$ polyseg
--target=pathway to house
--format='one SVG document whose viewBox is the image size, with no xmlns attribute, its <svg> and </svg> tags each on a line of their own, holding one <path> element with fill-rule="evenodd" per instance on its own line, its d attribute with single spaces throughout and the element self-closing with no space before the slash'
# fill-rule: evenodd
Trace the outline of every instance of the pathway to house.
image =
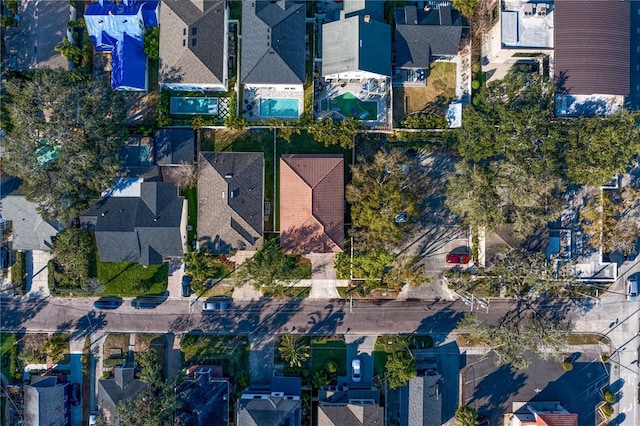
<svg viewBox="0 0 640 426">
<path fill-rule="evenodd" d="M 180 351 L 181 341 L 182 335 L 177 335 L 173 333 L 167 333 L 164 335 L 166 342 L 166 357 L 167 361 L 166 363 L 167 377 L 171 378 L 175 377 L 181 368 L 180 355 Z"/>
<path fill-rule="evenodd" d="M 271 334 L 249 334 L 250 352 L 250 384 L 252 388 L 265 389 L 269 388 L 274 370 L 274 361 L 275 335 Z"/>
<path fill-rule="evenodd" d="M 169 268 L 168 285 L 167 289 L 169 293 L 169 298 L 174 299 L 181 299 L 181 288 L 182 280 L 184 273 L 183 262 L 179 259 L 171 259 L 169 263 Z"/>
<path fill-rule="evenodd" d="M 90 342 L 91 354 L 90 361 L 91 359 L 90 382 L 90 399 L 89 406 L 91 412 L 97 408 L 97 402 L 98 380 L 102 378 L 103 370 L 103 358 L 104 344 L 108 333 L 104 332 L 99 332 L 90 335 L 91 343 Z"/>
<path fill-rule="evenodd" d="M 41 250 L 26 251 L 27 284 L 28 292 L 28 296 L 35 296 L 46 297 L 50 295 L 48 284 L 48 263 L 52 257 L 50 252 Z"/>
</svg>

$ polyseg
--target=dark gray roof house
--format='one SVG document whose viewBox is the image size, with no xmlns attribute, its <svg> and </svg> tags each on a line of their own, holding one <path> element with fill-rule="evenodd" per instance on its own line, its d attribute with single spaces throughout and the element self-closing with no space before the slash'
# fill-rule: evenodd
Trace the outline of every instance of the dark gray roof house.
<svg viewBox="0 0 640 426">
<path fill-rule="evenodd" d="M 260 247 L 263 241 L 264 213 L 264 153 L 232 152 L 201 152 L 199 156 L 198 197 L 198 239 L 200 246 L 206 246 L 214 253 L 228 253 L 232 250 L 254 250 Z"/>
<path fill-rule="evenodd" d="M 114 368 L 114 378 L 108 379 L 100 379 L 98 382 L 98 407 L 103 413 L 107 421 L 111 424 L 115 424 L 115 420 L 116 414 L 115 409 L 119 401 L 126 399 L 135 398 L 148 384 L 134 377 L 134 368 L 130 367 L 121 367 L 119 366 Z"/>
<path fill-rule="evenodd" d="M 301 377 L 273 377 L 270 390 L 255 390 L 249 389 L 245 390 L 237 403 L 236 426 L 301 426 Z"/>
<path fill-rule="evenodd" d="M 187 379 L 178 387 L 177 392 L 180 398 L 183 402 L 182 407 L 177 411 L 176 415 L 180 424 L 184 424 L 202 426 L 227 426 L 229 423 L 229 399 L 230 387 L 228 379 L 221 379 L 213 378 L 205 372 L 204 374 L 195 374 L 193 379 Z"/>
<path fill-rule="evenodd" d="M 449 6 L 444 6 L 426 11 L 418 8 L 414 5 L 395 9 L 396 30 L 395 39 L 395 67 L 400 68 L 428 68 L 433 59 L 439 57 L 455 56 L 459 52 L 463 26 L 462 19 L 457 11 Z"/>
<path fill-rule="evenodd" d="M 18 11 L 16 15 L 17 27 L 3 27 L 4 42 L 3 51 L 3 68 L 18 71 L 25 71 L 42 68 L 68 68 L 68 61 L 59 53 L 55 49 L 56 45 L 61 44 L 68 26 L 70 13 L 68 2 L 53 0 L 31 0 L 27 1 L 18 1 Z"/>
<path fill-rule="evenodd" d="M 84 230 L 94 231 L 100 260 L 104 262 L 135 262 L 145 265 L 163 263 L 165 258 L 183 257 L 186 242 L 187 203 L 184 197 L 178 195 L 178 189 L 174 184 L 163 182 L 146 182 L 139 178 L 122 179 L 86 212 L 80 218 Z"/>
<path fill-rule="evenodd" d="M 381 22 L 384 21 L 384 0 L 348 0 L 342 2 L 342 7 L 341 16 L 343 19 L 358 15 L 369 15 L 373 19 Z"/>
<path fill-rule="evenodd" d="M 391 76 L 391 30 L 388 24 L 374 20 L 370 15 L 355 15 L 351 17 L 324 24 L 322 30 L 323 34 L 322 51 L 322 76 L 329 77 L 343 75 L 347 78 L 349 73 L 367 73 L 384 76 Z"/>
<path fill-rule="evenodd" d="M 46 220 L 37 212 L 37 204 L 28 201 L 19 191 L 20 179 L 6 175 L 2 176 L 0 191 L 0 223 L 7 229 L 11 229 L 12 239 L 11 250 L 41 250 L 50 251 L 52 247 L 52 238 L 65 227 L 59 222 Z"/>
<path fill-rule="evenodd" d="M 335 389 L 335 387 L 329 387 L 328 389 L 320 390 L 318 394 L 318 413 L 317 426 L 354 426 L 375 425 L 384 426 L 385 422 L 384 409 L 380 404 L 380 393 L 377 389 L 363 390 Z"/>
<path fill-rule="evenodd" d="M 67 396 L 68 390 L 68 382 L 59 383 L 57 377 L 53 376 L 32 376 L 30 385 L 24 385 L 24 426 L 67 426 L 71 424 L 70 419 L 70 409 Z"/>
<path fill-rule="evenodd" d="M 242 41 L 240 75 L 240 83 L 250 85 L 302 85 L 305 81 L 305 33 L 306 29 L 305 18 L 306 9 L 304 2 L 289 0 L 258 0 L 242 2 Z"/>
<path fill-rule="evenodd" d="M 165 128 L 154 131 L 155 156 L 156 164 L 160 166 L 172 165 L 176 165 L 184 162 L 188 164 L 193 164 L 195 156 L 194 139 L 194 131 L 190 128 Z"/>
<path fill-rule="evenodd" d="M 160 61 L 159 80 L 160 84 L 176 90 L 191 90 L 210 89 L 226 91 L 228 87 L 228 11 L 223 0 L 162 0 L 160 8 L 160 40 L 159 49 Z"/>
<path fill-rule="evenodd" d="M 411 379 L 408 384 L 400 389 L 400 426 L 440 426 L 442 423 L 442 397 L 440 390 L 441 376 L 433 370 L 429 370 L 422 374 Z"/>
</svg>

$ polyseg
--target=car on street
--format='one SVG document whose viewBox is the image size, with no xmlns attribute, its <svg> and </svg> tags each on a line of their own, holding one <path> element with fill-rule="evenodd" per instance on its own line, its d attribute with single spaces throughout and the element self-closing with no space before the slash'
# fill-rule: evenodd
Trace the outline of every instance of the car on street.
<svg viewBox="0 0 640 426">
<path fill-rule="evenodd" d="M 448 253 L 446 256 L 446 262 L 448 263 L 461 264 L 465 264 L 469 263 L 470 259 L 470 256 L 466 253 L 457 253 L 451 252 L 453 253 Z"/>
<path fill-rule="evenodd" d="M 637 301 L 639 294 L 638 283 L 638 279 L 637 275 L 631 275 L 626 282 L 626 299 L 629 301 Z"/>
<path fill-rule="evenodd" d="M 94 302 L 94 309 L 99 310 L 111 310 L 116 309 L 122 305 L 123 299 L 119 297 L 112 296 L 110 297 L 103 297 Z"/>
<path fill-rule="evenodd" d="M 72 406 L 77 406 L 81 404 L 81 385 L 78 383 L 73 383 L 70 387 L 69 396 L 69 400 Z"/>
<path fill-rule="evenodd" d="M 356 383 L 360 381 L 362 376 L 361 367 L 361 360 L 358 358 L 354 358 L 356 359 L 353 359 L 351 364 L 352 370 L 352 381 Z"/>
<path fill-rule="evenodd" d="M 91 414 L 88 421 L 88 425 L 91 426 L 95 426 L 97 423 L 97 414 L 93 413 L 95 414 Z"/>
<path fill-rule="evenodd" d="M 192 279 L 192 277 L 185 275 L 184 275 L 182 279 L 182 297 L 189 297 L 191 293 L 191 289 L 190 286 Z"/>
<path fill-rule="evenodd" d="M 154 297 L 138 297 L 131 302 L 131 306 L 135 309 L 154 309 L 164 301 L 160 298 Z"/>
<path fill-rule="evenodd" d="M 203 312 L 209 312 L 220 311 L 228 309 L 232 303 L 232 299 L 228 298 L 212 298 L 203 302 Z"/>
</svg>

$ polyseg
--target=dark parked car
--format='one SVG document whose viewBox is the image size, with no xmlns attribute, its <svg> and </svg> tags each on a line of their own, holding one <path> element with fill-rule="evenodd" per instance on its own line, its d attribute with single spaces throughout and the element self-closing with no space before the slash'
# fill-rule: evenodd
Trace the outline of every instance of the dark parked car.
<svg viewBox="0 0 640 426">
<path fill-rule="evenodd" d="M 82 395 L 81 394 L 81 386 L 79 383 L 75 383 L 70 385 L 69 398 L 71 404 L 75 406 L 77 406 L 81 404 Z"/>
<path fill-rule="evenodd" d="M 121 306 L 123 302 L 122 298 L 113 296 L 114 297 L 105 297 L 101 298 L 94 302 L 94 309 L 99 310 L 111 310 L 116 309 Z"/>
<path fill-rule="evenodd" d="M 448 253 L 446 256 L 446 262 L 449 263 L 461 264 L 465 264 L 469 263 L 470 259 L 470 256 L 466 253 Z"/>
<path fill-rule="evenodd" d="M 182 297 L 189 297 L 191 293 L 191 290 L 190 286 L 192 279 L 192 277 L 184 275 L 182 279 Z"/>
<path fill-rule="evenodd" d="M 155 297 L 140 297 L 133 300 L 131 304 L 133 308 L 138 309 L 154 309 L 163 302 L 163 300 Z"/>
<path fill-rule="evenodd" d="M 232 299 L 228 298 L 211 298 L 204 302 L 203 303 L 203 311 L 205 312 L 220 311 L 228 309 L 232 303 Z"/>
</svg>

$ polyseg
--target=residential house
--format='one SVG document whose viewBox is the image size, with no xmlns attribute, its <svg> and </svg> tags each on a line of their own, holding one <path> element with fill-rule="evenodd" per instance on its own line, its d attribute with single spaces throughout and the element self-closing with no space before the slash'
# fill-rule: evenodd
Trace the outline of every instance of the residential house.
<svg viewBox="0 0 640 426">
<path fill-rule="evenodd" d="M 557 401 L 537 401 L 535 402 L 513 402 L 513 412 L 505 415 L 505 426 L 578 426 L 578 415 L 570 413 Z"/>
<path fill-rule="evenodd" d="M 1 179 L 0 198 L 1 202 L 0 221 L 5 230 L 9 230 L 11 234 L 10 249 L 15 251 L 19 250 L 30 251 L 34 250 L 51 251 L 53 247 L 52 239 L 64 228 L 63 224 L 56 220 L 48 220 L 43 218 L 37 210 L 37 204 L 29 201 L 19 192 L 20 179 L 4 174 Z"/>
<path fill-rule="evenodd" d="M 384 407 L 380 406 L 380 393 L 378 389 L 362 390 L 351 390 L 345 387 L 332 386 L 318 391 L 318 411 L 317 426 L 364 426 L 377 425 L 384 426 L 385 422 Z"/>
<path fill-rule="evenodd" d="M 550 63 L 553 64 L 554 48 L 554 29 L 559 26 L 554 22 L 556 3 L 564 3 L 545 0 L 499 0 L 499 12 L 492 28 L 487 32 L 482 49 L 483 53 L 483 71 L 487 72 L 488 79 L 502 79 L 513 64 L 538 62 L 542 66 L 542 58 L 548 58 Z"/>
<path fill-rule="evenodd" d="M 71 426 L 70 413 L 70 406 L 68 396 L 69 382 L 60 382 L 56 376 L 32 376 L 30 384 L 24 386 L 24 408 L 23 417 L 25 426 Z"/>
<path fill-rule="evenodd" d="M 185 424 L 201 426 L 229 426 L 229 411 L 230 385 L 228 379 L 219 377 L 215 373 L 222 374 L 222 366 L 191 366 L 187 378 L 177 389 L 177 393 L 182 402 L 182 406 L 176 413 L 179 424 Z"/>
<path fill-rule="evenodd" d="M 322 46 L 322 76 L 326 79 L 340 80 L 384 79 L 391 76 L 391 30 L 388 24 L 375 20 L 369 15 L 356 14 L 350 17 L 344 17 L 340 20 L 324 24 L 322 28 L 323 39 Z"/>
<path fill-rule="evenodd" d="M 2 65 L 4 69 L 19 71 L 26 71 L 44 68 L 68 68 L 68 61 L 54 49 L 67 35 L 67 30 L 70 14 L 69 3 L 53 0 L 30 0 L 28 1 L 17 1 L 18 11 L 14 17 L 17 27 L 3 27 L 4 40 Z"/>
<path fill-rule="evenodd" d="M 236 426 L 301 426 L 301 377 L 272 377 L 271 388 L 267 390 L 246 388 L 237 402 L 236 421 Z"/>
<path fill-rule="evenodd" d="M 134 377 L 135 369 L 131 367 L 116 366 L 113 372 L 113 378 L 107 379 L 100 379 L 98 382 L 98 408 L 102 413 L 109 424 L 116 424 L 116 406 L 121 400 L 134 398 L 147 387 L 148 384 Z"/>
<path fill-rule="evenodd" d="M 249 118 L 271 117 L 286 118 L 296 118 L 304 111 L 304 85 L 306 78 L 306 50 L 305 43 L 306 25 L 305 21 L 306 7 L 304 2 L 289 0 L 271 1 L 267 0 L 243 1 L 242 14 L 242 39 L 239 83 L 243 84 L 245 104 L 243 108 Z"/>
<path fill-rule="evenodd" d="M 301 254 L 341 252 L 344 247 L 344 161 L 341 154 L 295 154 L 280 156 L 280 244 L 285 253 L 297 253 Z"/>
<path fill-rule="evenodd" d="M 97 52 L 111 53 L 111 85 L 113 89 L 136 91 L 147 91 L 148 74 L 147 57 L 143 50 L 145 29 L 158 26 L 158 0 L 124 0 L 120 1 L 112 0 L 102 0 L 89 4 L 84 14 L 87 30 Z"/>
<path fill-rule="evenodd" d="M 174 184 L 165 182 L 147 182 L 140 178 L 123 178 L 118 180 L 116 185 L 111 189 L 85 213 L 80 218 L 83 229 L 94 232 L 101 262 L 137 262 L 143 265 L 160 264 L 167 258 L 179 258 L 183 256 L 187 239 L 186 227 L 187 223 L 187 203 L 184 197 L 178 195 L 178 189 Z"/>
<path fill-rule="evenodd" d="M 228 91 L 228 27 L 229 11 L 224 0 L 186 0 L 182 1 L 162 0 L 160 10 L 160 59 L 159 82 L 161 86 L 174 90 L 197 91 Z"/>
<path fill-rule="evenodd" d="M 412 378 L 407 385 L 399 389 L 400 397 L 400 426 L 439 426 L 443 423 L 442 418 L 442 404 L 443 398 L 440 389 L 442 378 L 435 370 L 427 370 Z"/>
<path fill-rule="evenodd" d="M 630 60 L 631 54 L 636 55 L 637 51 L 631 52 L 631 11 L 630 3 L 614 0 L 606 0 L 595 2 L 586 2 L 571 0 L 555 2 L 555 50 L 554 73 L 559 89 L 556 98 L 556 115 L 577 115 L 610 114 L 620 110 L 630 92 L 631 71 Z"/>
<path fill-rule="evenodd" d="M 463 27 L 462 19 L 458 11 L 449 6 L 440 6 L 426 10 L 412 5 L 395 9 L 395 60 L 394 83 L 399 85 L 412 84 L 425 85 L 427 72 L 432 62 L 439 59 L 451 59 L 459 53 Z"/>
<path fill-rule="evenodd" d="M 227 254 L 235 250 L 255 250 L 262 245 L 264 232 L 264 153 L 236 152 L 201 152 L 199 156 L 198 181 L 198 245 L 207 247 L 212 253 Z"/>
</svg>

